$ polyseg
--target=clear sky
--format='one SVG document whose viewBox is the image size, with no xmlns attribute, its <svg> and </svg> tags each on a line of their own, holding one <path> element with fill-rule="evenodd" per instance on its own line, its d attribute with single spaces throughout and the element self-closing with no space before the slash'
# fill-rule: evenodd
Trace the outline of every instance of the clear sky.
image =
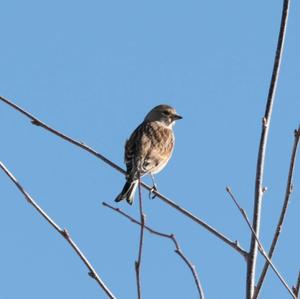
<svg viewBox="0 0 300 299">
<path fill-rule="evenodd" d="M 248 249 L 250 233 L 240 214 L 225 192 L 225 186 L 230 185 L 242 205 L 252 218 L 255 168 L 261 125 L 273 63 L 281 14 L 282 1 L 156 1 L 32 1 L 1 1 L 0 94 L 12 100 L 47 123 L 77 139 L 82 140 L 123 167 L 123 142 L 153 106 L 164 102 L 173 106 L 185 118 L 175 125 L 176 147 L 170 163 L 156 178 L 161 192 Z M 101 205 L 103 200 L 111 204 L 125 182 L 123 176 L 87 153 L 37 127 L 32 126 L 26 118 L 0 102 L 0 127 L 1 137 L 0 158 L 22 183 L 26 189 L 60 226 L 67 228 L 107 285 L 118 298 L 136 298 L 134 263 L 138 249 L 139 227 Z M 4 174 L 0 172 L 1 205 L 0 214 L 1 251 L 0 258 L 0 298 L 11 299 L 19 298 L 46 299 L 58 298 L 89 299 L 106 298 L 103 292 L 87 274 L 87 270 L 65 241 L 28 204 Z M 299 1 L 292 1 L 286 44 L 272 120 L 267 151 L 265 185 L 269 188 L 264 198 L 262 225 L 262 242 L 268 249 L 283 201 L 294 129 L 299 125 L 300 101 L 299 82 L 300 78 Z M 148 225 L 162 232 L 175 234 L 184 252 L 196 266 L 207 298 L 244 298 L 246 263 L 236 252 L 203 229 L 158 199 L 150 200 L 144 191 L 144 207 Z M 198 298 L 191 273 L 175 253 L 172 242 L 145 233 L 141 278 L 144 299 L 163 298 Z M 300 264 L 299 220 L 300 198 L 300 165 L 298 161 L 295 173 L 295 187 L 284 228 L 273 260 L 291 286 L 295 282 Z M 270 270 L 260 298 L 290 298 L 287 292 Z M 137 200 L 132 207 L 122 202 L 118 206 L 138 218 Z M 260 257 L 258 271 L 264 261 Z"/>
</svg>

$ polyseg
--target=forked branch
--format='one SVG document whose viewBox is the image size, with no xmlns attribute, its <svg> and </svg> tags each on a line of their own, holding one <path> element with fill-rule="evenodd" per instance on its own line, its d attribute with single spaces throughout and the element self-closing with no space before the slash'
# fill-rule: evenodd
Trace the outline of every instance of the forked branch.
<svg viewBox="0 0 300 299">
<path fill-rule="evenodd" d="M 197 272 L 195 267 L 184 254 L 174 234 L 169 234 L 163 233 L 153 229 L 146 225 L 144 225 L 145 230 L 146 230 L 152 234 L 165 238 L 169 239 L 174 243 L 175 249 L 175 253 L 179 255 L 189 268 L 191 271 L 195 281 L 199 296 L 200 299 L 205 299 L 204 294 L 204 292 Z M 141 226 L 141 222 L 138 221 L 123 211 L 119 208 L 116 208 L 107 203 L 103 202 L 103 205 L 111 209 L 122 215 L 129 220 L 134 223 Z"/>
<path fill-rule="evenodd" d="M 245 211 L 239 204 L 229 187 L 226 187 L 226 190 L 229 194 L 231 198 L 234 202 L 237 208 L 238 208 L 246 222 L 254 237 L 258 245 L 258 249 L 263 256 L 266 260 L 266 261 L 271 267 L 276 275 L 294 299 L 297 299 L 294 294 L 292 290 L 288 285 L 283 277 L 277 269 L 266 252 L 254 229 L 253 228 Z"/>
<path fill-rule="evenodd" d="M 299 270 L 298 275 L 297 281 L 295 286 L 293 286 L 293 291 L 297 299 L 298 297 L 299 299 L 300 284 L 300 272 Z"/>
<path fill-rule="evenodd" d="M 284 200 L 280 215 L 276 229 L 268 254 L 269 257 L 272 258 L 278 240 L 280 235 L 288 208 L 288 206 L 293 188 L 293 177 L 296 160 L 297 152 L 299 143 L 300 135 L 300 124 L 298 128 L 294 133 L 294 142 L 291 156 L 287 182 Z M 257 284 L 254 294 L 253 299 L 256 299 L 258 296 L 266 276 L 270 264 L 266 261 Z"/>
</svg>

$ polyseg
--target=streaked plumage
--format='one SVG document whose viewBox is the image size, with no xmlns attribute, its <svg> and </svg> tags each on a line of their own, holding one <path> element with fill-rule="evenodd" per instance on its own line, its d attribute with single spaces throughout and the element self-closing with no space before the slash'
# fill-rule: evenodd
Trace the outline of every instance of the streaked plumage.
<svg viewBox="0 0 300 299">
<path fill-rule="evenodd" d="M 126 142 L 125 147 L 125 158 L 124 158 L 127 170 L 126 182 L 121 192 L 115 200 L 116 202 L 126 199 L 129 204 L 133 203 L 134 196 L 138 181 L 138 177 L 141 177 L 146 174 L 155 174 L 162 170 L 169 160 L 173 151 L 175 139 L 172 128 L 176 120 L 183 118 L 176 113 L 175 109 L 167 105 L 160 105 L 153 108 L 146 116 L 144 120 L 134 131 Z"/>
</svg>

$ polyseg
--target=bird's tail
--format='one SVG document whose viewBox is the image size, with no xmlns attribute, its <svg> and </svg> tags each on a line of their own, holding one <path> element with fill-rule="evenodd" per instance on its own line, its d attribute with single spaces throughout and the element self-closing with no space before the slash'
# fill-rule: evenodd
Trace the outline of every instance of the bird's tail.
<svg viewBox="0 0 300 299">
<path fill-rule="evenodd" d="M 115 201 L 118 202 L 125 199 L 131 205 L 132 205 L 134 198 L 135 192 L 138 184 L 138 180 L 127 180 L 120 194 L 116 197 Z"/>
</svg>

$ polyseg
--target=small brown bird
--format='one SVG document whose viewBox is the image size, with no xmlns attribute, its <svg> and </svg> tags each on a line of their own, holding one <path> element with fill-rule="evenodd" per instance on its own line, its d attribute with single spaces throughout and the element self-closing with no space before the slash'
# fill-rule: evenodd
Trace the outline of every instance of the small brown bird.
<svg viewBox="0 0 300 299">
<path fill-rule="evenodd" d="M 124 199 L 130 204 L 133 204 L 134 196 L 138 183 L 138 178 L 146 174 L 150 174 L 153 180 L 153 174 L 157 173 L 165 167 L 171 156 L 173 151 L 175 139 L 173 131 L 173 126 L 176 120 L 182 119 L 182 117 L 176 113 L 175 109 L 168 105 L 160 105 L 153 108 L 146 116 L 144 120 L 134 131 L 126 142 L 125 145 L 125 156 L 124 158 L 127 169 L 126 182 L 120 194 L 116 197 L 115 201 L 118 202 Z M 154 181 L 154 188 L 156 188 Z"/>
</svg>

